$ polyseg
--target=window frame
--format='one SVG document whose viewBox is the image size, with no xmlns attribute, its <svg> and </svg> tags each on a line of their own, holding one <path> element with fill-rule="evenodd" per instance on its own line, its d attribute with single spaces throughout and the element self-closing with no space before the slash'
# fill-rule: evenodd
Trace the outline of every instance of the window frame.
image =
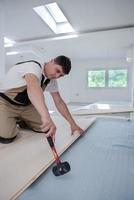
<svg viewBox="0 0 134 200">
<path fill-rule="evenodd" d="M 129 84 L 128 80 L 129 74 L 128 68 L 126 67 L 120 67 L 118 68 L 113 67 L 109 68 L 105 69 L 107 68 L 91 68 L 89 69 L 88 67 L 87 72 L 87 84 L 86 84 L 88 89 L 127 89 Z M 108 86 L 109 78 L 108 80 L 109 76 L 109 72 L 108 74 L 109 70 L 126 70 L 127 72 L 127 86 L 125 87 L 110 87 Z M 92 87 L 88 86 L 88 71 L 103 71 L 101 70 L 105 71 L 105 86 L 103 87 Z"/>
</svg>

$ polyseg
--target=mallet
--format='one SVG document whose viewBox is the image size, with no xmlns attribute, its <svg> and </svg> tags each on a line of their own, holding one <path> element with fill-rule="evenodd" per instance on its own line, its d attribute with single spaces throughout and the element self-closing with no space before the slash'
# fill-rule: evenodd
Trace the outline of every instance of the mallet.
<svg viewBox="0 0 134 200">
<path fill-rule="evenodd" d="M 58 165 L 54 166 L 52 170 L 55 176 L 58 176 L 63 175 L 67 173 L 71 170 L 70 166 L 68 162 L 61 162 L 56 150 L 54 143 L 51 136 L 47 137 L 47 140 L 50 146 L 54 156 L 56 164 Z"/>
</svg>

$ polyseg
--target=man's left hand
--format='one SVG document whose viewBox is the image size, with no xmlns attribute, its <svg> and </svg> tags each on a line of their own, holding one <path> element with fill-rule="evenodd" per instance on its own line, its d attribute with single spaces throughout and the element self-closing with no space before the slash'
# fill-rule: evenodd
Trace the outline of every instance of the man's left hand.
<svg viewBox="0 0 134 200">
<path fill-rule="evenodd" d="M 84 129 L 83 131 L 77 124 L 73 124 L 72 126 L 71 124 L 71 135 L 75 134 L 75 132 L 76 132 L 81 135 L 84 133 Z"/>
</svg>

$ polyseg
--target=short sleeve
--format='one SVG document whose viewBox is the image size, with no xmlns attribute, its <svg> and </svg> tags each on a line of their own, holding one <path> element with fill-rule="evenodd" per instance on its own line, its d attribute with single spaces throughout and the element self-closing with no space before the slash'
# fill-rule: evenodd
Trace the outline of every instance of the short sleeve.
<svg viewBox="0 0 134 200">
<path fill-rule="evenodd" d="M 31 73 L 35 75 L 40 80 L 41 79 L 42 71 L 42 70 L 39 65 L 33 62 L 26 62 L 28 63 L 19 64 L 21 65 L 17 67 L 20 67 L 19 72 L 21 77 L 25 76 L 26 74 Z"/>
<path fill-rule="evenodd" d="M 45 90 L 46 91 L 51 92 L 49 93 L 54 92 L 58 92 L 58 84 L 56 79 L 52 79 L 51 81 L 50 79 L 50 82 L 47 86 Z"/>
</svg>

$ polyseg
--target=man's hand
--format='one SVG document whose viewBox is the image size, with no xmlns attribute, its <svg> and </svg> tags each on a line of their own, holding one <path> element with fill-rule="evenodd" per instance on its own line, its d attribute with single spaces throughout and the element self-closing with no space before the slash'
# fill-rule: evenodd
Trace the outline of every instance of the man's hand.
<svg viewBox="0 0 134 200">
<path fill-rule="evenodd" d="M 85 131 L 81 129 L 78 125 L 74 123 L 74 124 L 71 125 L 71 135 L 72 135 L 76 132 L 80 134 L 81 136 L 84 132 Z"/>
<path fill-rule="evenodd" d="M 42 120 L 41 131 L 44 132 L 46 137 L 47 137 L 51 136 L 54 142 L 55 140 L 56 126 L 55 125 L 51 118 L 49 117 L 45 118 L 47 117 L 42 117 L 41 120 Z"/>
<path fill-rule="evenodd" d="M 84 132 L 75 122 L 65 103 L 61 97 L 59 92 L 52 92 L 51 94 L 56 106 L 56 107 L 58 110 L 62 115 L 69 123 L 71 127 L 72 134 L 73 136 L 74 132 L 76 132 L 82 135 Z"/>
</svg>

